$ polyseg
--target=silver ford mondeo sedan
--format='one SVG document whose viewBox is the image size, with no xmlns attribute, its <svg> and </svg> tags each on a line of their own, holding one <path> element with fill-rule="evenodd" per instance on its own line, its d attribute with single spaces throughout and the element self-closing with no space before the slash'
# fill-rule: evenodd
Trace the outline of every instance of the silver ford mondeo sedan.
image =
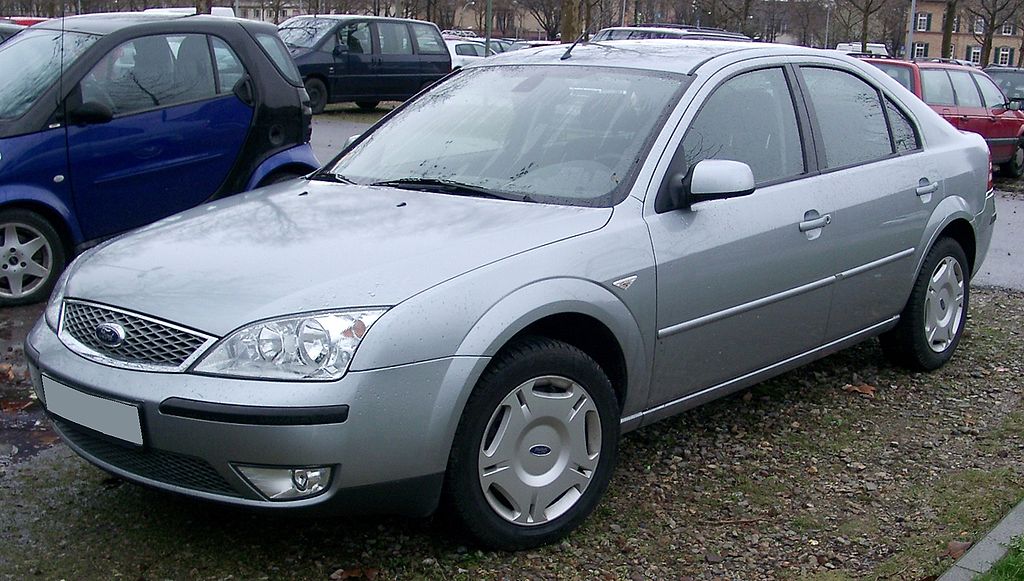
<svg viewBox="0 0 1024 581">
<path fill-rule="evenodd" d="M 370 511 L 425 515 L 444 503 L 480 544 L 513 549 L 548 543 L 569 533 L 592 511 L 610 482 L 620 435 L 877 335 L 889 357 L 914 369 L 933 370 L 951 359 L 967 321 L 970 279 L 987 253 L 995 214 L 988 150 L 981 136 L 959 132 L 884 73 L 840 54 L 787 46 L 709 41 L 618 41 L 516 51 L 465 69 L 405 104 L 351 143 L 325 168 L 305 178 L 201 206 L 89 250 L 69 268 L 26 343 L 36 388 L 64 441 L 87 460 L 127 480 L 204 499 L 283 511 Z"/>
</svg>

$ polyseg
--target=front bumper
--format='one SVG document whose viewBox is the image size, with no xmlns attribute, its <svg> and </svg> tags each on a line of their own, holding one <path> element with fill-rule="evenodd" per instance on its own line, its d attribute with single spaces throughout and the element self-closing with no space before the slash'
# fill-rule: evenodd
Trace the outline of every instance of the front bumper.
<svg viewBox="0 0 1024 581">
<path fill-rule="evenodd" d="M 66 348 L 41 318 L 27 337 L 25 349 L 37 394 L 45 404 L 42 375 L 85 393 L 140 406 L 144 446 L 134 447 L 53 415 L 55 428 L 73 450 L 94 464 L 126 479 L 166 490 L 231 504 L 272 509 L 311 509 L 326 513 L 370 512 L 427 515 L 436 507 L 453 435 L 469 389 L 486 365 L 487 358 L 455 357 L 369 371 L 351 372 L 335 383 L 306 383 L 219 378 L 177 373 L 157 373 L 108 367 L 85 359 Z M 271 502 L 254 489 L 233 467 L 239 464 L 270 466 L 332 466 L 333 474 L 327 490 L 312 498 Z M 296 412 L 296 408 L 318 410 L 313 414 Z"/>
</svg>

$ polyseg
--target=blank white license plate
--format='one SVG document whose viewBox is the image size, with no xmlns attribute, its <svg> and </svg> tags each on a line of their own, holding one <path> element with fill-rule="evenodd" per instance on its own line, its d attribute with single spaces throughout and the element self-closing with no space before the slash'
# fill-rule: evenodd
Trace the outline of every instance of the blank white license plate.
<svg viewBox="0 0 1024 581">
<path fill-rule="evenodd" d="M 87 427 L 104 434 L 141 446 L 143 442 L 140 416 L 138 406 L 104 398 L 81 392 L 56 381 L 44 375 L 41 379 L 46 407 L 52 413 L 74 423 Z"/>
</svg>

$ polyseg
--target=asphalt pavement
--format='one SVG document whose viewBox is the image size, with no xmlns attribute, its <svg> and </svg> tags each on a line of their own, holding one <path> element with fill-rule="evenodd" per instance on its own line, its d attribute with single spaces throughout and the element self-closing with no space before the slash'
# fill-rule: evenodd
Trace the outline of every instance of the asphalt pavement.
<svg viewBox="0 0 1024 581">
<path fill-rule="evenodd" d="M 1015 194 L 999 192 L 997 198 L 997 220 L 994 228 L 992 242 L 986 257 L 979 271 L 972 282 L 976 285 L 1001 287 L 1024 290 L 1024 199 L 1019 192 Z"/>
<path fill-rule="evenodd" d="M 361 133 L 375 121 L 372 117 L 366 118 L 362 115 L 353 120 L 349 115 L 340 115 L 329 113 L 322 115 L 314 116 L 311 144 L 315 154 L 321 163 L 326 163 L 334 157 L 343 148 L 350 137 Z"/>
</svg>

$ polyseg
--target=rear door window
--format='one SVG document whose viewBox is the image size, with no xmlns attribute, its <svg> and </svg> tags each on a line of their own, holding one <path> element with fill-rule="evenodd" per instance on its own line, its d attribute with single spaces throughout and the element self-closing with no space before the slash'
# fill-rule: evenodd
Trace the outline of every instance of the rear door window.
<svg viewBox="0 0 1024 581">
<path fill-rule="evenodd" d="M 979 108 L 983 107 L 981 96 L 969 73 L 965 71 L 949 71 L 957 102 L 960 107 Z"/>
<path fill-rule="evenodd" d="M 904 112 L 900 109 L 890 100 L 886 97 L 886 109 L 893 141 L 894 150 L 898 153 L 902 153 L 916 150 L 920 148 L 920 144 L 913 124 Z"/>
<path fill-rule="evenodd" d="M 339 44 L 347 48 L 348 52 L 359 54 L 372 54 L 372 48 L 370 30 L 369 24 L 365 22 L 350 23 L 339 30 Z"/>
<path fill-rule="evenodd" d="M 820 67 L 801 67 L 807 89 L 824 145 L 826 168 L 838 168 L 877 160 L 894 153 L 880 96 L 877 89 L 858 77 L 845 71 Z"/>
<path fill-rule="evenodd" d="M 945 70 L 937 69 L 921 69 L 922 91 L 922 97 L 925 102 L 931 105 L 946 106 L 955 106 L 956 103 L 953 88 L 950 80 Z"/>
<path fill-rule="evenodd" d="M 446 55 L 447 53 L 443 40 L 436 28 L 427 24 L 413 23 L 411 25 L 418 53 L 424 55 Z"/>
<path fill-rule="evenodd" d="M 382 22 L 377 22 L 376 25 L 380 50 L 380 54 L 399 55 L 413 55 L 412 42 L 408 29 L 404 23 Z"/>
</svg>

